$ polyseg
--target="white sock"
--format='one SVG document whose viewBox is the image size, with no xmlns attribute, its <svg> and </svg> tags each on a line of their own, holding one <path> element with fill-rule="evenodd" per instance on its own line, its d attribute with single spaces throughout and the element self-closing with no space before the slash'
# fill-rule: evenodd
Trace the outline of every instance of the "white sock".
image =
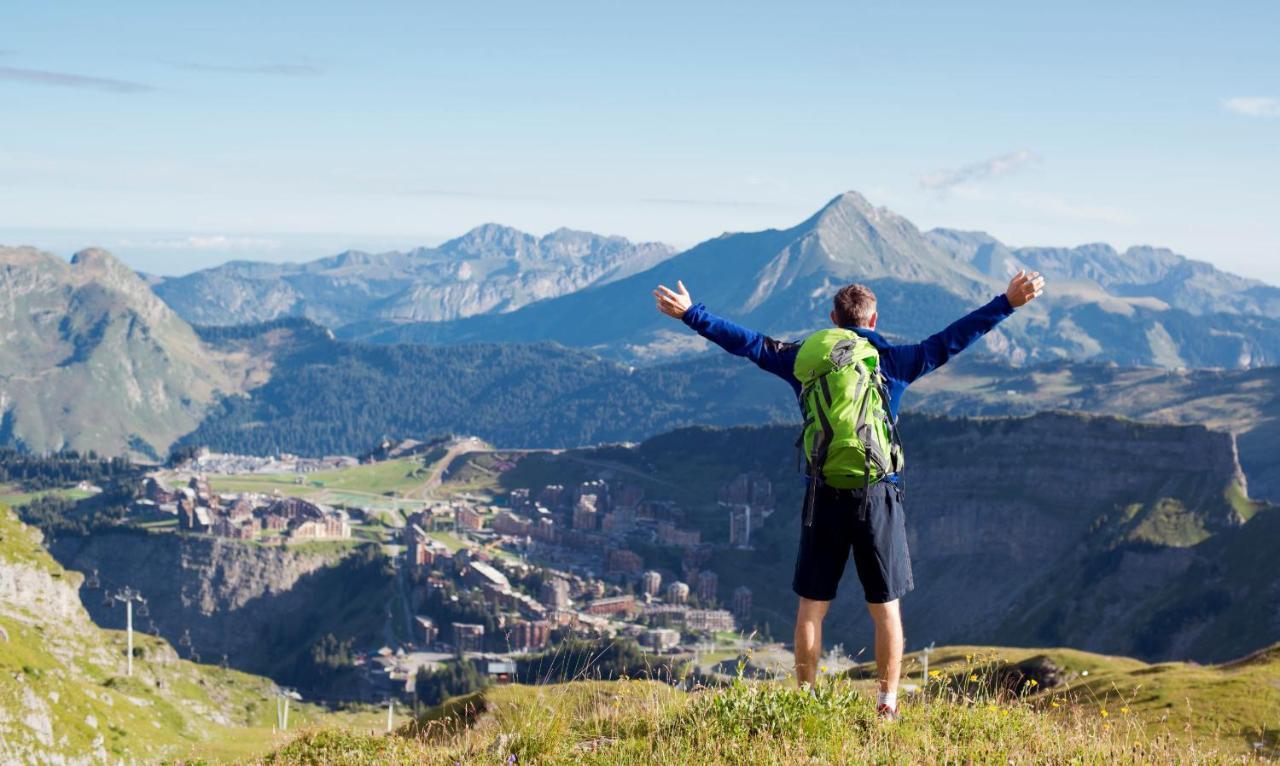
<svg viewBox="0 0 1280 766">
<path fill-rule="evenodd" d="M 879 692 L 877 696 L 877 706 L 884 705 L 893 710 L 897 710 L 897 690 L 889 692 Z"/>
</svg>

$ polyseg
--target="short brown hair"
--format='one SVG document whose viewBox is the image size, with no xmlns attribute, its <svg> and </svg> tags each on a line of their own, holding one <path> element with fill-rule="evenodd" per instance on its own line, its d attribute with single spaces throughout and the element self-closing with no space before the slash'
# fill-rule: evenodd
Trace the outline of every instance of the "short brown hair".
<svg viewBox="0 0 1280 766">
<path fill-rule="evenodd" d="M 838 324 L 842 326 L 867 326 L 876 310 L 876 296 L 870 288 L 861 284 L 850 284 L 840 289 L 835 295 L 833 300 L 835 316 Z"/>
</svg>

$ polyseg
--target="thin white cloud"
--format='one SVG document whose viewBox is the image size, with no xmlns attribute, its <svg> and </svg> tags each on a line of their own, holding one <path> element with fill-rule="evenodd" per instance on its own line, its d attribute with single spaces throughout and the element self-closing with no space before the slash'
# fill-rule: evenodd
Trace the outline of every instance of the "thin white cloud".
<svg viewBox="0 0 1280 766">
<path fill-rule="evenodd" d="M 121 240 L 119 246 L 124 247 L 149 250 L 227 251 L 247 251 L 276 249 L 282 245 L 279 241 L 267 238 L 214 234 L 216 235 L 192 235 L 184 237 L 163 238 L 144 240 Z"/>
<path fill-rule="evenodd" d="M 14 67 L 0 67 L 0 80 L 6 80 L 46 86 L 85 89 L 117 93 L 136 93 L 156 90 L 153 86 L 137 82 L 69 73 Z"/>
<path fill-rule="evenodd" d="M 1226 111 L 1239 115 L 1258 118 L 1271 118 L 1280 117 L 1280 99 L 1272 97 L 1234 97 L 1221 100 L 1222 106 Z"/>
<path fill-rule="evenodd" d="M 962 185 L 968 185 L 1010 174 L 1040 160 L 1039 156 L 1027 149 L 1020 150 L 966 165 L 958 168 L 938 170 L 920 177 L 920 185 L 924 188 L 944 193 Z"/>
</svg>

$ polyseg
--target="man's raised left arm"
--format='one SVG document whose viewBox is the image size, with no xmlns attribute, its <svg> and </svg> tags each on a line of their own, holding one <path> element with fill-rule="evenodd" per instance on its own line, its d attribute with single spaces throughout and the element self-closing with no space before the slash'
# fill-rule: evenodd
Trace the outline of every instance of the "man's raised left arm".
<svg viewBox="0 0 1280 766">
<path fill-rule="evenodd" d="M 940 366 L 991 330 L 1002 320 L 1043 293 L 1045 280 L 1039 273 L 1022 271 L 1013 277 L 1005 293 L 997 296 L 991 301 L 918 344 L 895 347 L 897 376 L 908 383 Z"/>
</svg>

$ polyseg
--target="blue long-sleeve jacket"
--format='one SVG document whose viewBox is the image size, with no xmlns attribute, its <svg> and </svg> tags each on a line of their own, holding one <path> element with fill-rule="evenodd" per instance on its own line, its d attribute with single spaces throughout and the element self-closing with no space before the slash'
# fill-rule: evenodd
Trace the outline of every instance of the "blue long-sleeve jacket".
<svg viewBox="0 0 1280 766">
<path fill-rule="evenodd" d="M 991 330 L 1014 311 L 1005 294 L 1000 294 L 988 303 L 919 343 L 899 345 L 890 344 L 879 333 L 866 328 L 848 327 L 870 341 L 879 350 L 881 367 L 889 390 L 889 415 L 896 420 L 901 396 L 910 383 L 940 366 Z M 778 376 L 789 383 L 798 399 L 802 386 L 792 372 L 800 342 L 782 342 L 745 328 L 709 312 L 701 302 L 689 307 L 683 317 L 684 323 L 731 354 L 748 358 L 763 370 Z"/>
</svg>

